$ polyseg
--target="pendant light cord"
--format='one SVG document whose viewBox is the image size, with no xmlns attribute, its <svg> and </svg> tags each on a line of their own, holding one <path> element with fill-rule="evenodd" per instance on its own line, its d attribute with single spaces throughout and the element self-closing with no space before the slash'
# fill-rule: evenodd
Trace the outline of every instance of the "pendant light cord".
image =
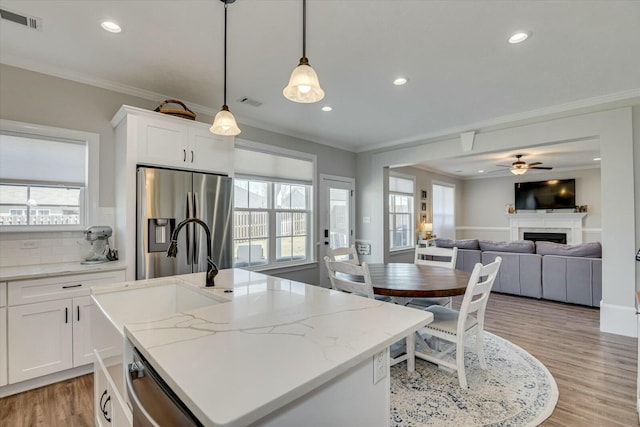
<svg viewBox="0 0 640 427">
<path fill-rule="evenodd" d="M 224 5 L 224 106 L 227 106 L 227 49 L 227 1 L 225 0 Z"/>
<path fill-rule="evenodd" d="M 302 57 L 306 59 L 306 0 L 303 0 L 303 35 L 302 39 L 303 43 L 303 53 Z"/>
</svg>

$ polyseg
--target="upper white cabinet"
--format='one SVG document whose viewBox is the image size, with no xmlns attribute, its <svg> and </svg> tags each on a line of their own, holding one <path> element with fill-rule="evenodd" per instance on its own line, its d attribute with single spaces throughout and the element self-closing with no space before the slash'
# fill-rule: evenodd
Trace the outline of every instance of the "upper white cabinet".
<svg viewBox="0 0 640 427">
<path fill-rule="evenodd" d="M 220 174 L 233 175 L 234 137 L 223 137 L 212 134 L 209 130 L 210 125 L 124 105 L 113 118 L 112 125 L 116 128 L 117 144 L 126 146 L 125 152 L 132 163 L 201 171 Z"/>
</svg>

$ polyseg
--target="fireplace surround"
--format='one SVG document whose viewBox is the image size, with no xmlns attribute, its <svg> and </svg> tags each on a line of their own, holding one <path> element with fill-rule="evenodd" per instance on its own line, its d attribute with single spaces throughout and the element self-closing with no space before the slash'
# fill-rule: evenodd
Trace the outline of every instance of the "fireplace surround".
<svg viewBox="0 0 640 427">
<path fill-rule="evenodd" d="M 524 240 L 524 232 L 543 233 L 562 233 L 566 234 L 566 243 L 572 245 L 583 243 L 583 219 L 588 213 L 556 213 L 528 212 L 526 213 L 505 214 L 509 221 L 510 240 Z"/>
<path fill-rule="evenodd" d="M 523 240 L 540 241 L 546 241 L 556 243 L 567 244 L 567 233 L 535 232 L 523 232 Z"/>
</svg>

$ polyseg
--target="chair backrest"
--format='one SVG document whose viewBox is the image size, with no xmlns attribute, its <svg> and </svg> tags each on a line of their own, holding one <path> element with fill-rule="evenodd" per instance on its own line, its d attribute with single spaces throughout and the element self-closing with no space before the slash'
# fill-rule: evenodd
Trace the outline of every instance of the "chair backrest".
<svg viewBox="0 0 640 427">
<path fill-rule="evenodd" d="M 341 261 L 346 262 L 357 265 L 361 265 L 360 264 L 359 258 L 354 244 L 349 247 L 343 247 L 332 249 L 327 250 L 328 255 L 331 261 Z"/>
<path fill-rule="evenodd" d="M 484 315 L 489 296 L 494 282 L 497 277 L 502 258 L 498 256 L 492 263 L 483 266 L 481 263 L 477 263 L 474 267 L 466 289 L 460 311 L 457 328 L 457 333 L 462 334 L 466 329 L 464 325 L 468 315 L 478 311 L 476 318 L 481 327 L 484 322 Z"/>
<path fill-rule="evenodd" d="M 415 249 L 414 264 L 440 266 L 454 269 L 456 264 L 458 251 L 458 247 L 449 248 L 445 248 L 433 246 L 421 247 L 418 245 Z M 449 258 L 449 261 L 444 261 L 428 259 L 422 259 L 422 256 L 435 257 L 440 257 Z"/>
<path fill-rule="evenodd" d="M 332 261 L 327 255 L 324 258 L 332 285 L 333 289 L 364 295 L 370 298 L 375 298 L 372 283 L 370 272 L 367 264 L 356 265 L 349 262 L 337 261 Z M 344 275 L 350 275 L 350 278 Z"/>
</svg>

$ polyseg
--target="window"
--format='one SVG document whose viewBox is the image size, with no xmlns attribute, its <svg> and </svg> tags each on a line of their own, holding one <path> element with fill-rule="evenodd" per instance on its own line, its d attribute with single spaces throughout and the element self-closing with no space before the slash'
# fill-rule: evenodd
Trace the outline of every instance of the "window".
<svg viewBox="0 0 640 427">
<path fill-rule="evenodd" d="M 455 239 L 455 187 L 450 184 L 437 184 L 433 183 L 433 197 L 432 201 L 433 217 L 433 233 L 441 238 L 450 239 Z"/>
<path fill-rule="evenodd" d="M 33 125 L 5 120 L 0 120 L 0 231 L 32 231 L 81 230 L 89 223 L 90 213 L 87 206 L 97 206 L 98 158 L 99 137 L 95 134 L 70 130 Z"/>
<path fill-rule="evenodd" d="M 234 267 L 278 265 L 308 261 L 311 259 L 311 232 L 311 186 L 297 183 L 291 183 L 253 179 L 236 178 L 234 189 Z"/>
<path fill-rule="evenodd" d="M 413 248 L 414 244 L 414 194 L 415 182 L 413 177 L 394 175 L 389 175 L 389 249 L 393 250 Z"/>
<path fill-rule="evenodd" d="M 313 233 L 313 178 L 315 174 L 315 156 L 278 148 L 276 153 L 272 147 L 236 139 L 235 162 L 236 176 L 234 182 L 234 267 L 252 267 L 259 268 L 280 267 L 314 261 Z"/>
</svg>

